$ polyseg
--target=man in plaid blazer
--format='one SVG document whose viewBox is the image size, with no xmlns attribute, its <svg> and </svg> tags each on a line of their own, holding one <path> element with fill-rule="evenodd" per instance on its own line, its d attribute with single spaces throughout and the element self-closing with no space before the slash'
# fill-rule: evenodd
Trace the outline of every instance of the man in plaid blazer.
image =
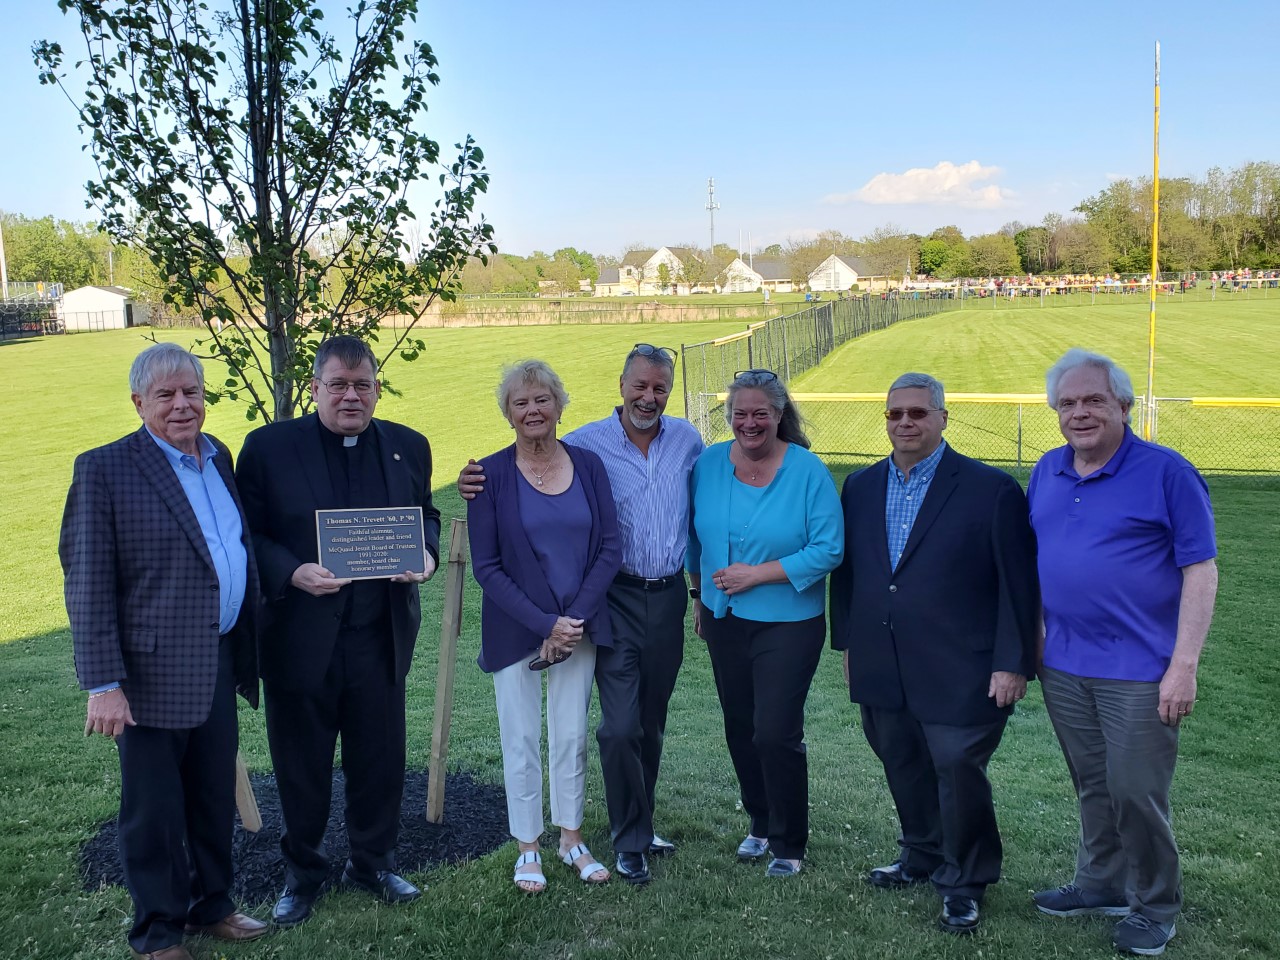
<svg viewBox="0 0 1280 960">
<path fill-rule="evenodd" d="M 376 360 L 369 345 L 349 335 L 327 339 L 316 351 L 311 389 L 317 413 L 264 426 L 247 435 L 236 470 L 261 570 L 264 600 L 259 636 L 267 729 L 285 825 L 281 846 L 286 868 L 285 888 L 272 913 L 277 926 L 294 926 L 306 920 L 330 872 L 323 841 L 329 817 L 335 745 L 341 739 L 350 858 L 342 875 L 342 885 L 362 888 L 388 903 L 407 903 L 421 892 L 394 871 L 405 769 L 405 684 L 421 619 L 419 585 L 435 573 L 441 520 L 430 496 L 431 454 L 427 438 L 402 424 L 372 418 L 380 393 Z M 319 564 L 316 509 L 421 506 L 426 548 L 425 569 L 405 571 L 389 579 L 343 580 Z"/>
<path fill-rule="evenodd" d="M 226 446 L 201 432 L 204 419 L 203 373 L 199 360 L 174 343 L 149 347 L 135 359 L 130 376 L 131 397 L 145 425 L 135 433 L 78 456 L 64 514 L 59 546 L 78 680 L 89 693 L 85 731 L 115 737 L 121 766 L 120 853 L 136 916 L 128 938 L 135 957 L 186 960 L 184 932 L 234 940 L 256 939 L 268 926 L 236 911 L 230 897 L 237 727 L 236 689 L 256 707 L 258 688 L 253 622 L 258 599 L 257 572 Z"/>
</svg>

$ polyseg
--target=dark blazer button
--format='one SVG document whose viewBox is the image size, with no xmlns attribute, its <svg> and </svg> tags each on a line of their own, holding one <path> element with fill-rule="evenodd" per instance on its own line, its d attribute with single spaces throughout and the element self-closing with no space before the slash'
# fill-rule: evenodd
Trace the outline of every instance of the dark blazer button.
<svg viewBox="0 0 1280 960">
<path fill-rule="evenodd" d="M 217 629 L 220 625 L 219 621 L 215 620 L 210 622 L 210 627 Z"/>
<path fill-rule="evenodd" d="M 896 584 L 891 584 L 888 589 L 892 593 L 896 593 L 898 588 L 897 588 Z"/>
</svg>

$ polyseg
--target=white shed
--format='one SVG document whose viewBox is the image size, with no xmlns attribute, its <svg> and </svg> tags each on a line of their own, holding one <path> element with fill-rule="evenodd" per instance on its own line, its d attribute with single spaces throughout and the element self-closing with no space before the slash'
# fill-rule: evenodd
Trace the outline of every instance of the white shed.
<svg viewBox="0 0 1280 960">
<path fill-rule="evenodd" d="M 112 329 L 121 329 L 148 324 L 150 320 L 150 309 L 148 305 L 134 302 L 131 291 L 125 288 L 113 286 L 86 286 L 64 293 L 60 307 L 60 314 L 67 331 L 96 331 Z"/>
</svg>

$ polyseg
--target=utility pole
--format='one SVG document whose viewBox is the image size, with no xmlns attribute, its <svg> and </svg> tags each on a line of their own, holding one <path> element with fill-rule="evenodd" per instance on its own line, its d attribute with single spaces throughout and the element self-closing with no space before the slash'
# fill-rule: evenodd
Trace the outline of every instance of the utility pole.
<svg viewBox="0 0 1280 960">
<path fill-rule="evenodd" d="M 708 199 L 705 208 L 709 213 L 710 225 L 710 256 L 714 257 L 715 244 L 714 241 L 714 214 L 716 210 L 720 209 L 720 205 L 714 200 L 714 178 L 708 178 Z"/>
<path fill-rule="evenodd" d="M 8 300 L 8 284 L 7 263 L 4 250 L 3 231 L 3 226 L 0 222 L 0 300 Z"/>
</svg>

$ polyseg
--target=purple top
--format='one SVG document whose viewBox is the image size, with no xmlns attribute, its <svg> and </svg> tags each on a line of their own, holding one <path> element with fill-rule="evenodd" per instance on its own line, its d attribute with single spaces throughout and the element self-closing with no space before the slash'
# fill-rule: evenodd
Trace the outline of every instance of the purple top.
<svg viewBox="0 0 1280 960">
<path fill-rule="evenodd" d="M 1181 568 L 1216 557 L 1214 518 L 1205 481 L 1186 459 L 1168 448 L 1138 439 L 1127 426 L 1122 444 L 1105 466 L 1082 480 L 1074 469 L 1070 445 L 1047 452 L 1034 469 L 1028 489 L 1032 524 L 1037 537 L 1039 570 L 1046 628 L 1045 666 L 1079 676 L 1158 683 L 1168 666 L 1175 644 L 1182 587 Z"/>
<path fill-rule="evenodd" d="M 468 530 L 474 575 L 482 590 L 480 667 L 491 673 L 532 655 L 552 630 L 559 614 L 583 619 L 592 643 L 599 647 L 612 647 L 612 631 L 606 596 L 621 561 L 616 513 L 608 475 L 598 455 L 573 445 L 565 445 L 590 516 L 589 529 L 577 535 L 585 538 L 586 562 L 580 573 L 580 587 L 567 604 L 554 594 L 537 551 L 526 531 L 520 487 L 527 484 L 516 465 L 514 445 L 481 460 L 487 480 L 481 493 L 468 504 Z"/>
<path fill-rule="evenodd" d="M 566 610 L 579 591 L 589 564 L 588 546 L 592 525 L 592 515 L 579 477 L 575 471 L 570 487 L 561 493 L 553 495 L 539 491 L 521 475 L 517 488 L 521 520 L 527 537 L 551 591 L 561 610 Z"/>
</svg>

